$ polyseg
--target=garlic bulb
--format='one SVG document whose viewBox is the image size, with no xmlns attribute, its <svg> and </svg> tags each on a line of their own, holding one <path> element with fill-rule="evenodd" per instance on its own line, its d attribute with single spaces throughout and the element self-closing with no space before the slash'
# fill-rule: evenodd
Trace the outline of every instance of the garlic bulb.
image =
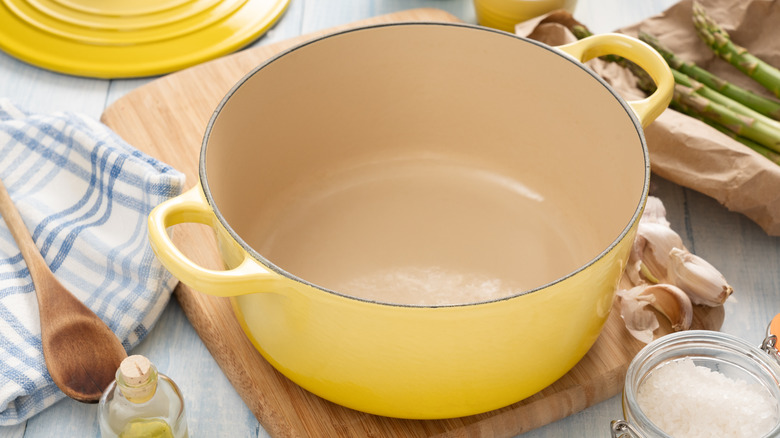
<svg viewBox="0 0 780 438">
<path fill-rule="evenodd" d="M 733 292 L 722 274 L 713 266 L 701 258 L 691 253 L 685 247 L 680 236 L 672 229 L 666 217 L 666 211 L 660 199 L 649 196 L 637 229 L 637 233 L 617 296 L 621 301 L 621 315 L 632 335 L 645 343 L 653 339 L 653 331 L 659 327 L 656 315 L 648 306 L 663 314 L 672 324 L 674 330 L 687 330 L 691 324 L 694 304 L 712 306 L 722 305 Z"/>
</svg>

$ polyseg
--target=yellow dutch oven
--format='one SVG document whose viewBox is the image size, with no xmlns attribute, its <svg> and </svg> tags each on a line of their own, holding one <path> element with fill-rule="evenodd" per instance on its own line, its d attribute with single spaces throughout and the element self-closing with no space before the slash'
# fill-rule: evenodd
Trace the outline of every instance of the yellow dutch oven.
<svg viewBox="0 0 780 438">
<path fill-rule="evenodd" d="M 649 160 L 642 129 L 667 107 L 674 83 L 664 61 L 643 43 L 622 35 L 601 35 L 556 48 L 496 30 L 461 24 L 407 23 L 367 27 L 333 34 L 290 49 L 255 69 L 235 86 L 218 106 L 207 128 L 200 156 L 200 185 L 156 208 L 149 217 L 151 243 L 161 261 L 180 280 L 202 293 L 232 298 L 237 317 L 254 345 L 275 368 L 303 388 L 343 406 L 383 416 L 424 419 L 464 416 L 504 407 L 540 391 L 570 370 L 594 344 L 608 315 L 648 192 Z M 606 53 L 624 56 L 644 68 L 656 80 L 658 90 L 644 100 L 627 102 L 580 62 Z M 190 261 L 170 240 L 166 228 L 183 223 L 204 223 L 214 228 L 226 270 L 208 270 Z"/>
</svg>

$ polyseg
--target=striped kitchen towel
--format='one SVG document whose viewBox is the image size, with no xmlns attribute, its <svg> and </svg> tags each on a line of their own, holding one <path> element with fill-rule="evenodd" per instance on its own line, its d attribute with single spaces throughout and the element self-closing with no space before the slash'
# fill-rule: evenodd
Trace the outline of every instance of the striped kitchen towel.
<svg viewBox="0 0 780 438">
<path fill-rule="evenodd" d="M 177 282 L 155 258 L 147 239 L 147 217 L 152 208 L 161 202 L 180 193 L 184 182 L 183 174 L 130 146 L 104 125 L 86 116 L 72 113 L 41 115 L 25 112 L 6 100 L 0 100 L 0 175 L 45 259 L 60 282 L 97 314 L 114 331 L 128 351 L 138 344 L 159 317 Z M 65 397 L 54 384 L 46 368 L 42 352 L 35 291 L 25 263 L 4 222 L 0 220 L 0 425 L 13 425 L 25 420 Z"/>
</svg>

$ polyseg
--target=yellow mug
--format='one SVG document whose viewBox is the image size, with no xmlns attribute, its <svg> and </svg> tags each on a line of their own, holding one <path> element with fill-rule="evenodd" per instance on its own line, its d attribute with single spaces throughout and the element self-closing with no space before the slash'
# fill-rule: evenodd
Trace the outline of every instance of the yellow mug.
<svg viewBox="0 0 780 438">
<path fill-rule="evenodd" d="M 562 9 L 572 13 L 576 5 L 576 0 L 473 0 L 478 22 L 481 25 L 514 33 L 515 25 L 519 23 L 555 10 Z"/>
</svg>

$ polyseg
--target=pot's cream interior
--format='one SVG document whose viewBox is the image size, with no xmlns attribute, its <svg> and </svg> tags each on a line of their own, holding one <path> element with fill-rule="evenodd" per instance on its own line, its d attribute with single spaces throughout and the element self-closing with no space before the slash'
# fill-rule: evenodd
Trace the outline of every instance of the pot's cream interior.
<svg viewBox="0 0 780 438">
<path fill-rule="evenodd" d="M 627 110 L 602 84 L 575 63 L 550 50 L 504 34 L 472 27 L 410 24 L 364 29 L 325 38 L 286 54 L 262 68 L 241 85 L 222 108 L 208 135 L 204 160 L 207 186 L 217 210 L 244 242 L 282 270 L 314 284 L 341 293 L 384 302 L 431 305 L 485 301 L 542 286 L 580 268 L 608 248 L 624 231 L 641 204 L 647 169 L 640 135 Z"/>
</svg>

